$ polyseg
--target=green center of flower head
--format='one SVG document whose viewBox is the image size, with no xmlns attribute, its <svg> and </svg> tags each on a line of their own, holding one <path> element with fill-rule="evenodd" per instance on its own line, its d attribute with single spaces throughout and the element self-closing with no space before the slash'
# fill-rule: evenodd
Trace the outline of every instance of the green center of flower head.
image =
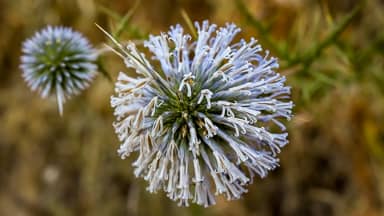
<svg viewBox="0 0 384 216">
<path fill-rule="evenodd" d="M 180 139 L 185 139 L 188 134 L 188 124 L 192 124 L 197 126 L 197 129 L 201 130 L 201 134 L 207 135 L 207 132 L 204 127 L 204 121 L 201 116 L 199 117 L 198 113 L 203 113 L 209 115 L 207 112 L 207 107 L 211 108 L 211 100 L 212 92 L 206 89 L 201 91 L 201 84 L 195 81 L 195 76 L 187 74 L 178 86 L 171 88 L 174 93 L 174 96 L 168 95 L 166 100 L 162 100 L 159 104 L 154 113 L 153 118 L 155 121 L 161 114 L 162 116 L 167 118 L 163 119 L 163 126 L 170 128 L 177 122 L 178 128 L 174 133 L 180 135 Z M 211 113 L 215 111 L 211 109 L 210 112 Z M 216 112 L 220 114 L 218 109 Z M 164 113 L 168 113 L 165 116 Z"/>
<path fill-rule="evenodd" d="M 65 49 L 64 45 L 61 40 L 57 39 L 58 40 L 49 40 L 44 43 L 44 48 L 45 52 L 40 54 L 39 56 L 41 61 L 45 63 L 47 66 L 54 67 L 58 67 L 63 64 L 65 56 L 66 56 Z"/>
<path fill-rule="evenodd" d="M 45 74 L 50 74 L 53 79 L 56 80 L 55 76 L 65 75 L 68 76 L 74 72 L 88 72 L 87 68 L 82 67 L 82 62 L 87 62 L 88 60 L 82 53 L 83 51 L 78 48 L 74 47 L 71 40 L 62 40 L 61 38 L 57 38 L 52 40 L 48 40 L 43 44 L 43 48 L 44 52 L 39 53 L 37 56 L 38 62 L 41 66 L 40 75 Z"/>
</svg>

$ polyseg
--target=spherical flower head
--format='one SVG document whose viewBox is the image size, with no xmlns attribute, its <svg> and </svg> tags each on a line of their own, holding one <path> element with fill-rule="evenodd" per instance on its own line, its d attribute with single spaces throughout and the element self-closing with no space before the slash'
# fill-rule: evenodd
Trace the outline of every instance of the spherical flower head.
<svg viewBox="0 0 384 216">
<path fill-rule="evenodd" d="M 63 103 L 71 96 L 77 94 L 82 90 L 88 87 L 96 73 L 97 67 L 95 63 L 97 56 L 96 52 L 91 46 L 86 38 L 85 38 L 78 32 L 73 31 L 71 28 L 63 27 L 56 27 L 48 26 L 23 43 L 22 50 L 23 54 L 21 58 L 21 68 L 23 72 L 23 77 L 33 91 L 38 91 L 43 98 L 56 94 L 60 115 L 63 111 Z"/>
<path fill-rule="evenodd" d="M 127 66 L 136 70 L 138 77 L 134 78 L 123 73 L 119 74 L 115 89 L 116 95 L 111 97 L 111 104 L 117 119 L 113 124 L 121 144 L 118 152 L 124 159 L 133 152 L 138 152 L 138 159 L 132 164 L 135 168 L 134 175 L 142 177 L 149 183 L 148 189 L 151 193 L 163 189 L 172 200 L 177 200 L 182 205 L 188 206 L 190 201 L 205 206 L 215 204 L 215 195 L 223 194 L 228 199 L 237 199 L 247 191 L 246 187 L 256 175 L 264 177 L 279 164 L 277 154 L 288 142 L 283 119 L 290 119 L 293 104 L 290 100 L 290 88 L 285 85 L 285 77 L 273 71 L 278 67 L 277 59 L 262 54 L 262 48 L 254 39 L 233 43 L 234 36 L 241 30 L 232 23 L 220 28 L 206 21 L 201 24 L 196 23 L 197 39 L 192 41 L 191 36 L 185 33 L 180 25 L 172 26 L 169 32 L 156 36 L 151 36 L 144 44 L 153 55 L 151 63 L 131 42 L 126 48 L 117 43 L 118 47 L 117 53 L 123 58 Z"/>
</svg>

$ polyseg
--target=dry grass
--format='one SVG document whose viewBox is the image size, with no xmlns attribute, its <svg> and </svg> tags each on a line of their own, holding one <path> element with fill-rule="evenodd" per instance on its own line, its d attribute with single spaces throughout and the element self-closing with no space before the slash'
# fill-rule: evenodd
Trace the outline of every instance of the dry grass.
<svg viewBox="0 0 384 216">
<path fill-rule="evenodd" d="M 144 181 L 134 179 L 129 161 L 122 161 L 116 154 L 118 143 L 111 125 L 113 118 L 109 104 L 109 98 L 113 90 L 112 83 L 100 75 L 87 91 L 66 103 L 63 119 L 58 115 L 55 102 L 41 99 L 27 88 L 18 69 L 21 42 L 39 28 L 47 24 L 59 24 L 71 26 L 85 34 L 95 45 L 105 42 L 104 35 L 92 24 L 96 22 L 113 30 L 118 27 L 119 19 L 134 6 L 134 1 L 49 0 L 24 1 L 0 1 L 0 215 L 237 215 L 327 215 L 376 216 L 383 215 L 384 187 L 384 51 L 384 4 L 378 0 L 367 1 L 356 13 L 340 33 L 318 52 L 317 48 L 361 1 L 322 1 L 306 0 L 244 1 L 251 17 L 247 16 L 234 2 L 221 0 L 178 0 L 142 1 L 121 35 L 122 40 L 140 40 L 148 34 L 167 30 L 168 25 L 183 21 L 180 11 L 183 7 L 193 20 L 211 19 L 215 23 L 235 22 L 243 28 L 243 36 L 260 38 L 264 45 L 280 58 L 282 69 L 293 89 L 296 115 L 289 125 L 291 143 L 281 152 L 281 167 L 264 180 L 257 180 L 241 200 L 230 202 L 220 198 L 217 206 L 207 209 L 198 207 L 180 208 L 161 193 L 154 195 L 147 194 Z M 126 69 L 116 57 L 107 55 L 104 60 L 104 66 L 114 79 L 118 71 Z M 261 22 L 252 25 L 251 18 Z M 107 12 L 106 8 L 112 9 L 113 13 Z M 265 29 L 257 28 L 260 23 Z"/>
</svg>

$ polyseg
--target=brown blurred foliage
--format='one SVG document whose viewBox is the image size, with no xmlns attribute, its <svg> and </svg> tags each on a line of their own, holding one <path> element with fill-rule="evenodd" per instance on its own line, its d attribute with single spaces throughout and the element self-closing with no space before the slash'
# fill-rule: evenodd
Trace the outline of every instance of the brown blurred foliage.
<svg viewBox="0 0 384 216">
<path fill-rule="evenodd" d="M 22 41 L 47 24 L 70 26 L 83 33 L 99 48 L 107 39 L 95 26 L 95 22 L 111 30 L 116 29 L 120 18 L 136 4 L 133 0 L 33 0 L 0 0 L 0 215 L 234 215 L 319 215 L 384 216 L 383 204 L 384 198 L 384 59 L 383 55 L 384 45 L 384 2 L 377 0 L 367 1 L 339 35 L 318 52 L 305 52 L 320 43 L 340 20 L 361 2 L 357 0 L 332 1 L 300 0 L 244 0 L 247 11 L 266 28 L 265 35 L 248 19 L 235 0 L 142 0 L 121 36 L 122 40 L 141 40 L 149 34 L 167 30 L 169 25 L 184 22 L 179 10 L 185 9 L 193 21 L 208 19 L 216 23 L 235 22 L 244 29 L 242 35 L 246 38 L 253 36 L 273 43 L 262 45 L 281 59 L 282 73 L 287 75 L 288 83 L 293 86 L 293 99 L 296 104 L 294 119 L 289 123 L 290 143 L 281 154 L 281 167 L 262 180 L 256 180 L 242 199 L 229 202 L 220 198 L 216 206 L 206 209 L 195 206 L 188 208 L 178 207 L 161 193 L 152 195 L 145 191 L 145 182 L 133 177 L 130 160 L 121 160 L 115 152 L 119 144 L 112 127 L 113 116 L 109 104 L 109 98 L 113 91 L 113 84 L 100 74 L 89 89 L 65 103 L 64 117 L 58 116 L 55 100 L 44 100 L 29 90 L 21 77 L 21 72 L 18 68 Z M 105 55 L 104 66 L 114 79 L 119 70 L 126 70 L 120 60 L 112 55 Z"/>
</svg>

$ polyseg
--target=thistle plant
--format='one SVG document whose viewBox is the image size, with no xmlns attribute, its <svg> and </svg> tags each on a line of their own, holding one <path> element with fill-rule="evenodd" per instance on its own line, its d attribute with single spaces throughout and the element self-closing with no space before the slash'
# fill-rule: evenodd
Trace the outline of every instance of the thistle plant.
<svg viewBox="0 0 384 216">
<path fill-rule="evenodd" d="M 262 178 L 279 165 L 277 155 L 288 142 L 283 119 L 290 119 L 293 104 L 290 100 L 290 87 L 285 86 L 285 77 L 275 72 L 278 67 L 277 59 L 269 56 L 267 50 L 263 55 L 262 48 L 256 40 L 233 42 L 234 38 L 241 30 L 232 23 L 219 28 L 205 20 L 202 24 L 196 22 L 197 37 L 195 41 L 178 25 L 171 27 L 169 32 L 155 36 L 151 35 L 144 45 L 151 52 L 153 61 L 148 60 L 131 42 L 125 47 L 110 36 L 117 46 L 114 50 L 124 61 L 127 67 L 135 69 L 138 77 L 131 77 L 121 71 L 115 86 L 116 94 L 110 98 L 116 120 L 113 125 L 121 143 L 118 153 L 124 159 L 134 152 L 138 152 L 138 158 L 133 163 L 135 176 L 144 178 L 148 183 L 147 191 L 154 192 L 164 190 L 169 198 L 176 201 L 181 205 L 188 206 L 190 201 L 204 206 L 215 205 L 215 195 L 223 194 L 228 200 L 240 198 L 256 174 Z"/>
<path fill-rule="evenodd" d="M 96 73 L 97 67 L 95 63 L 97 56 L 96 52 L 91 46 L 86 38 L 79 33 L 74 31 L 70 28 L 64 27 L 55 27 L 49 26 L 35 34 L 32 38 L 26 40 L 23 44 L 21 62 L 21 68 L 23 72 L 23 77 L 33 91 L 38 91 L 43 98 L 55 94 L 57 99 L 58 108 L 61 115 L 63 112 L 63 105 L 67 99 L 88 87 Z"/>
</svg>

